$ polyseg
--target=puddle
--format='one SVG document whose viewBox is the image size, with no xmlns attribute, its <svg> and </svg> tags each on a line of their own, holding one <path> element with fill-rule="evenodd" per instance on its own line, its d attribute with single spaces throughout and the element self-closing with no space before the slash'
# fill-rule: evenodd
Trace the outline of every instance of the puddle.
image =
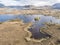
<svg viewBox="0 0 60 45">
<path fill-rule="evenodd" d="M 12 15 L 8 14 L 10 15 L 0 15 L 0 22 L 3 22 L 9 20 L 16 19 L 17 18 L 23 20 L 25 24 L 26 23 L 33 22 L 33 24 L 29 30 L 31 32 L 32 32 L 33 35 L 30 37 L 33 38 L 37 39 L 48 36 L 51 37 L 50 35 L 41 33 L 40 31 L 40 27 L 43 27 L 45 22 L 60 23 L 60 19 L 56 19 L 55 17 L 49 16 L 37 15 Z M 37 20 L 33 20 L 37 17 L 41 18 L 40 19 L 36 21 Z"/>
</svg>

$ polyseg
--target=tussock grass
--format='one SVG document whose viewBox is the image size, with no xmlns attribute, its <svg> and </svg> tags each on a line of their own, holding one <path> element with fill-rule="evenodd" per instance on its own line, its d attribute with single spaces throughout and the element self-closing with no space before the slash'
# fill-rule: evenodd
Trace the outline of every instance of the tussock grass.
<svg viewBox="0 0 60 45">
<path fill-rule="evenodd" d="M 40 19 L 40 17 L 38 17 L 34 18 L 35 21 L 39 21 Z"/>
<path fill-rule="evenodd" d="M 23 22 L 23 20 L 16 18 L 18 19 L 12 19 L 7 21 L 10 22 L 15 22 L 15 21 L 19 22 Z"/>
<path fill-rule="evenodd" d="M 3 23 L 1 22 L 0 22 L 1 25 Z"/>
</svg>

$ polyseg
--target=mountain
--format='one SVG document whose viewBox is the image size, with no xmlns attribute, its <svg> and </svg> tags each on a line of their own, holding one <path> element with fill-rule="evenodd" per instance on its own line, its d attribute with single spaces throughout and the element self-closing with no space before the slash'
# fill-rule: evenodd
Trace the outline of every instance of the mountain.
<svg viewBox="0 0 60 45">
<path fill-rule="evenodd" d="M 26 5 L 23 7 L 27 8 L 36 7 L 33 5 Z"/>
<path fill-rule="evenodd" d="M 0 3 L 0 8 L 4 7 L 4 4 Z"/>
<path fill-rule="evenodd" d="M 5 7 L 12 8 L 19 8 L 23 6 L 7 6 Z"/>
<path fill-rule="evenodd" d="M 25 5 L 23 6 L 6 6 L 7 8 L 11 8 L 22 9 L 30 9 L 30 8 L 35 6 L 31 5 Z"/>
<path fill-rule="evenodd" d="M 60 9 L 60 3 L 57 3 L 52 6 L 54 9 Z"/>
</svg>

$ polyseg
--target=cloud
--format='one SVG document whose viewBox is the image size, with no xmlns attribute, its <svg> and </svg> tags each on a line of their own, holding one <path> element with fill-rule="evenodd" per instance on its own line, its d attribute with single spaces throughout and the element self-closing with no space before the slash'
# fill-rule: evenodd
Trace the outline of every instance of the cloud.
<svg viewBox="0 0 60 45">
<path fill-rule="evenodd" d="M 55 3 L 60 3 L 60 0 L 0 0 L 0 3 L 2 3 L 6 5 L 33 5 L 40 6 L 47 5 L 51 5 Z"/>
<path fill-rule="evenodd" d="M 15 0 L 13 1 L 21 2 L 22 2 L 22 3 L 27 5 L 27 4 L 39 6 L 47 5 L 51 5 L 50 4 L 49 0 Z"/>
</svg>

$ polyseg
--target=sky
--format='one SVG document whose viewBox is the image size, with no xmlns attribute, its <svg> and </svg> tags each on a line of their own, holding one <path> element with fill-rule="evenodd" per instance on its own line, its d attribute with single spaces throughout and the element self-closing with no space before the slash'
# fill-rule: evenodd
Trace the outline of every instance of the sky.
<svg viewBox="0 0 60 45">
<path fill-rule="evenodd" d="M 0 0 L 0 4 L 1 3 L 7 6 L 15 5 L 16 6 L 29 5 L 41 6 L 48 5 L 52 5 L 56 3 L 60 3 L 60 0 Z"/>
</svg>

